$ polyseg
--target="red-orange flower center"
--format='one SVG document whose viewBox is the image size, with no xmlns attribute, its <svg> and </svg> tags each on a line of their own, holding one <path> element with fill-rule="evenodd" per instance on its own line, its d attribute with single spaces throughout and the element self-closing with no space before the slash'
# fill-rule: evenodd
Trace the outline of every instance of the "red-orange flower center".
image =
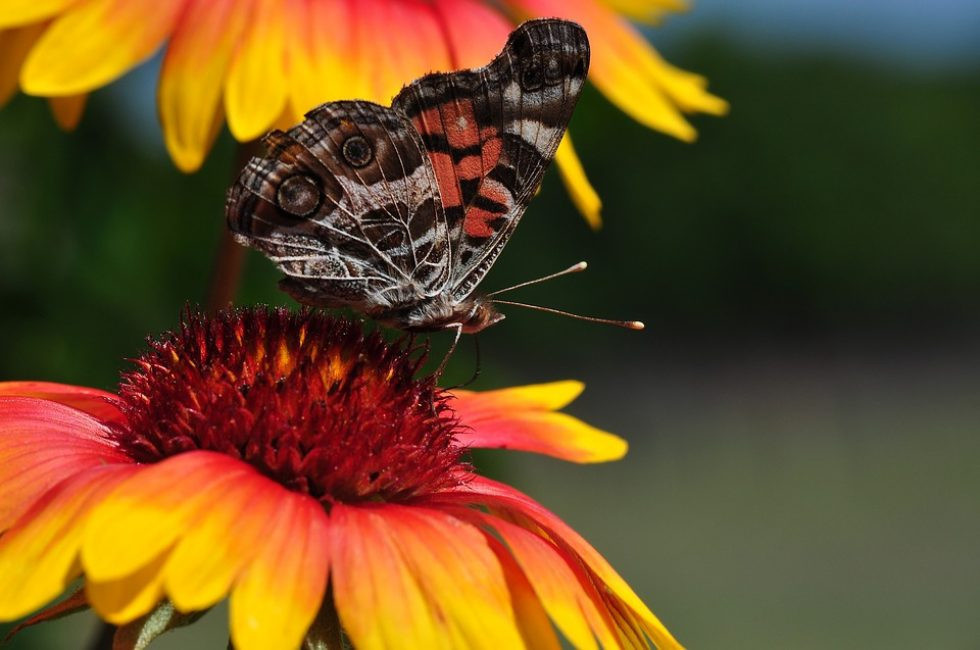
<svg viewBox="0 0 980 650">
<path fill-rule="evenodd" d="M 188 314 L 178 331 L 150 343 L 150 349 L 136 361 L 136 369 L 124 374 L 120 392 L 129 426 L 115 433 L 120 446 L 137 461 L 150 463 L 190 450 L 212 450 L 239 458 L 290 489 L 310 494 L 326 504 L 369 500 L 400 501 L 456 485 L 461 451 L 454 438 L 454 419 L 446 416 L 446 397 L 430 379 L 416 379 L 420 356 L 405 344 L 389 344 L 378 333 L 364 334 L 359 325 L 310 312 L 295 315 L 284 310 L 241 310 L 206 317 Z"/>
</svg>

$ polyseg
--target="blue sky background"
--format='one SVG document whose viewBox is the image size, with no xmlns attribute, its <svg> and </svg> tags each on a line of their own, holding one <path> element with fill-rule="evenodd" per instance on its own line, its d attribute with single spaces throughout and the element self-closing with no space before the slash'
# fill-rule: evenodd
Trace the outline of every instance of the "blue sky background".
<svg viewBox="0 0 980 650">
<path fill-rule="evenodd" d="M 832 53 L 842 56 L 857 55 L 866 58 L 906 64 L 915 67 L 969 67 L 980 63 L 980 0 L 693 0 L 691 12 L 670 18 L 653 36 L 656 42 L 667 46 L 706 30 L 753 45 L 782 51 Z"/>
</svg>

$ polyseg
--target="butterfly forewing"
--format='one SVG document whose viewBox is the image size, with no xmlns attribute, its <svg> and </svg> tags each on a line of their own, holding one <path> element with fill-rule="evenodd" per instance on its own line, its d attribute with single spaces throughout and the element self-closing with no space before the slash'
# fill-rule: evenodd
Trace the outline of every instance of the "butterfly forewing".
<svg viewBox="0 0 980 650">
<path fill-rule="evenodd" d="M 484 68 L 452 73 L 428 75 L 410 84 L 392 101 L 393 109 L 404 113 L 423 137 L 438 183 L 450 229 L 453 260 L 452 289 L 455 300 L 464 300 L 485 275 L 512 233 L 542 179 L 543 173 L 555 154 L 583 86 L 588 69 L 590 50 L 585 32 L 576 24 L 559 20 L 529 21 L 512 33 L 502 53 Z"/>
</svg>

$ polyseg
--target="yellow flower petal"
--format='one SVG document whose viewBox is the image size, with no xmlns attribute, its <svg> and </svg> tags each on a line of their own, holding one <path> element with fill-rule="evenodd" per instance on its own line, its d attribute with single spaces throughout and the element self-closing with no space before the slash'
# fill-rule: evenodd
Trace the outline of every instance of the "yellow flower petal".
<svg viewBox="0 0 980 650">
<path fill-rule="evenodd" d="M 573 147 L 570 136 L 566 133 L 557 150 L 555 158 L 562 179 L 576 207 L 593 229 L 598 230 L 602 224 L 601 211 L 602 205 L 601 200 L 586 176 L 581 163 Z"/>
<path fill-rule="evenodd" d="M 510 592 L 515 613 L 522 636 L 528 648 L 536 650 L 560 650 L 561 645 L 541 600 L 509 551 L 495 537 L 487 536 L 487 541 L 501 566 Z"/>
<path fill-rule="evenodd" d="M 591 0 L 508 0 L 520 10 L 535 15 L 553 15 L 577 21 L 585 27 L 592 43 L 590 78 L 611 101 L 642 124 L 686 141 L 693 141 L 698 134 L 682 115 L 681 110 L 723 114 L 727 109 L 727 102 L 706 92 L 704 78 L 677 69 L 664 62 L 638 31 L 610 9 Z"/>
<path fill-rule="evenodd" d="M 570 403 L 581 391 L 583 386 L 580 382 L 567 381 L 482 392 L 454 391 L 453 413 L 464 427 L 457 435 L 461 444 L 477 448 L 496 448 L 513 449 L 544 454 L 572 462 L 587 463 L 615 460 L 624 456 L 628 448 L 626 441 L 616 435 L 603 431 L 567 414 L 552 412 Z"/>
<path fill-rule="evenodd" d="M 336 606 L 345 629 L 359 650 L 379 650 L 393 648 L 523 648 L 523 644 L 513 616 L 503 574 L 483 535 L 477 529 L 443 513 L 414 507 L 388 505 L 375 507 L 335 506 L 331 513 L 332 581 Z"/>
<path fill-rule="evenodd" d="M 109 495 L 93 511 L 88 521 L 81 556 L 86 575 L 95 582 L 109 582 L 122 580 L 158 558 L 184 531 L 188 523 L 219 500 L 227 488 L 225 484 L 246 478 L 254 472 L 249 466 L 226 456 L 210 452 L 196 451 L 177 455 L 154 465 L 142 466 L 138 472 Z"/>
<path fill-rule="evenodd" d="M 158 92 L 158 104 L 167 148 L 178 168 L 186 172 L 194 171 L 200 167 L 220 128 L 222 117 L 221 96 L 231 59 L 245 26 L 251 18 L 253 3 L 233 0 L 212 0 L 205 2 L 192 2 L 184 13 L 167 49 L 164 60 Z"/>
<path fill-rule="evenodd" d="M 78 547 L 81 543 L 86 515 L 102 496 L 134 471 L 134 466 L 117 465 L 100 467 L 76 475 L 51 490 L 12 528 L 0 538 L 0 620 L 13 620 L 29 613 L 61 594 L 80 572 L 77 562 Z"/>
<path fill-rule="evenodd" d="M 558 628 L 576 648 L 591 650 L 597 648 L 595 637 L 599 638 L 604 648 L 617 647 L 610 620 L 603 616 L 593 597 L 575 574 L 569 561 L 563 557 L 557 548 L 540 537 L 522 528 L 494 517 L 486 517 L 510 549 L 548 614 Z"/>
<path fill-rule="evenodd" d="M 225 89 L 225 107 L 230 131 L 239 142 L 252 140 L 264 134 L 282 113 L 287 98 L 284 19 L 281 0 L 255 0 L 255 11 L 229 69 Z"/>
<path fill-rule="evenodd" d="M 618 13 L 626 15 L 635 20 L 652 24 L 659 23 L 665 14 L 669 12 L 676 12 L 685 11 L 690 8 L 687 0 L 601 0 Z"/>
<path fill-rule="evenodd" d="M 485 406 L 479 411 L 483 413 L 493 413 L 501 404 L 506 404 L 513 408 L 552 411 L 561 409 L 573 402 L 584 391 L 585 386 L 582 382 L 573 380 L 566 380 L 553 382 L 520 386 L 487 391 L 477 391 L 456 390 L 452 392 L 459 397 L 478 398 Z"/>
<path fill-rule="evenodd" d="M 277 484 L 255 472 L 252 476 L 243 475 L 227 488 L 221 499 L 203 511 L 188 529 L 173 551 L 165 568 L 165 589 L 172 602 L 182 611 L 202 610 L 216 603 L 228 594 L 234 581 L 261 546 L 279 507 L 278 497 L 289 498 L 293 495 Z"/>
<path fill-rule="evenodd" d="M 90 91 L 115 79 L 151 55 L 172 30 L 184 0 L 88 0 L 75 6 L 54 20 L 28 56 L 21 73 L 21 85 L 26 93 L 45 96 L 72 95 Z"/>
<path fill-rule="evenodd" d="M 20 69 L 29 52 L 46 27 L 44 22 L 24 27 L 7 29 L 0 31 L 0 105 L 5 104 L 18 90 Z"/>
<path fill-rule="evenodd" d="M 88 578 L 86 582 L 86 593 L 89 603 L 103 619 L 115 625 L 128 623 L 148 613 L 159 603 L 163 596 L 163 575 L 162 568 L 167 559 L 168 553 L 165 549 L 148 564 L 119 579 L 101 582 Z"/>
<path fill-rule="evenodd" d="M 326 591 L 328 566 L 327 519 L 321 505 L 310 497 L 280 490 L 266 496 L 278 503 L 278 512 L 266 537 L 257 543 L 258 552 L 235 587 L 230 600 L 231 636 L 237 650 L 266 650 L 274 648 L 295 648 L 299 646 L 318 612 Z"/>
<path fill-rule="evenodd" d="M 352 53 L 354 28 L 335 29 L 336 25 L 357 26 L 351 2 L 315 2 L 311 0 L 285 0 L 284 9 L 288 34 L 287 47 L 290 100 L 294 114 L 299 117 L 323 102 L 346 98 L 366 97 L 367 88 L 363 78 L 356 66 L 356 58 Z M 325 38 L 323 34 L 330 34 L 330 38 Z"/>
<path fill-rule="evenodd" d="M 71 131 L 76 128 L 83 114 L 87 99 L 89 94 L 82 94 L 60 97 L 53 97 L 48 101 L 55 119 L 60 128 L 66 131 Z"/>
<path fill-rule="evenodd" d="M 25 25 L 43 20 L 59 13 L 80 0 L 4 0 L 0 10 L 0 28 Z"/>
</svg>

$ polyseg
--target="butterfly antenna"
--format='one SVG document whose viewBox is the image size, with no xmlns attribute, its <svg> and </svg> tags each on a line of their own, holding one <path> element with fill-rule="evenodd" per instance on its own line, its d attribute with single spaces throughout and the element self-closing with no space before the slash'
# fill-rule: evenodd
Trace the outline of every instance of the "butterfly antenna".
<svg viewBox="0 0 980 650">
<path fill-rule="evenodd" d="M 587 269 L 587 262 L 582 261 L 564 270 L 542 277 L 520 283 L 516 285 L 485 294 L 490 297 L 517 289 L 547 281 L 566 275 L 583 271 Z"/>
<path fill-rule="evenodd" d="M 629 320 L 615 320 L 581 315 L 557 309 L 524 303 L 502 300 L 491 300 L 492 303 L 521 307 L 568 317 L 579 320 L 596 323 L 606 324 L 633 330 L 643 330 L 645 326 L 641 321 Z"/>
</svg>

